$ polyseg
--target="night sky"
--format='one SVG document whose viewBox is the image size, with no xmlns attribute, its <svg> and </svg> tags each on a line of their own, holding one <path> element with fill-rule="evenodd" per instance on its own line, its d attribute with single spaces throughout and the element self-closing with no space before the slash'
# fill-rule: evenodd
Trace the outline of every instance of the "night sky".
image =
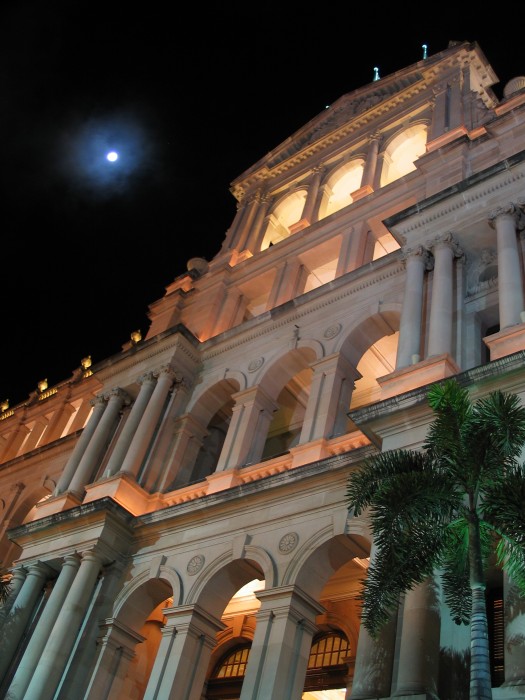
<svg viewBox="0 0 525 700">
<path fill-rule="evenodd" d="M 211 5 L 149 2 L 134 6 L 128 2 L 17 2 L 3 2 L 0 11 L 0 178 L 0 230 L 2 238 L 2 334 L 0 348 L 0 400 L 9 399 L 11 406 L 26 400 L 44 377 L 51 385 L 69 378 L 84 356 L 91 355 L 94 363 L 119 352 L 135 328 L 147 332 L 147 306 L 163 296 L 166 285 L 185 271 L 190 257 L 213 258 L 236 214 L 229 183 L 340 97 L 371 82 L 377 65 L 381 78 L 421 60 L 423 43 L 430 55 L 446 48 L 450 40 L 478 42 L 501 81 L 492 88 L 500 98 L 508 80 L 525 72 L 525 54 L 520 46 L 522 27 L 511 4 L 499 3 L 500 23 L 487 14 L 474 25 L 468 15 L 440 19 L 407 2 L 385 13 L 371 4 L 367 13 L 352 3 L 319 5 L 310 10 L 298 3 L 219 3 Z M 111 148 L 119 152 L 119 160 L 110 164 L 104 157 Z"/>
</svg>

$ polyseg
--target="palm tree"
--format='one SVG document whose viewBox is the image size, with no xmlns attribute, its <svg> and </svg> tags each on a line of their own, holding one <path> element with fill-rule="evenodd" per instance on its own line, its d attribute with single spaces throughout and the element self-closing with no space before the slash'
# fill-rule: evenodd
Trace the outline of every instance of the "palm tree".
<svg viewBox="0 0 525 700">
<path fill-rule="evenodd" d="M 370 566 L 362 590 L 362 623 L 374 638 L 397 608 L 399 597 L 437 571 L 441 571 L 444 598 L 456 624 L 470 624 L 470 700 L 488 700 L 492 699 L 485 589 L 485 574 L 490 556 L 496 555 L 497 564 L 507 572 L 521 596 L 525 596 L 525 467 L 517 463 L 525 440 L 525 410 L 518 396 L 497 391 L 475 402 L 471 401 L 468 390 L 452 378 L 431 386 L 427 398 L 434 415 L 421 450 L 395 450 L 372 456 L 364 462 L 363 467 L 349 478 L 346 495 L 350 512 L 357 517 L 368 507 L 377 556 Z"/>
</svg>

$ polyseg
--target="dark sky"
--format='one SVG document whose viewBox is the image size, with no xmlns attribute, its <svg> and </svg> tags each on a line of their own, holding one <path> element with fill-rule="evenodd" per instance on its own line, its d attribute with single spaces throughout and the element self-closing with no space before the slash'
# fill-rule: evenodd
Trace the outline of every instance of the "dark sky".
<svg viewBox="0 0 525 700">
<path fill-rule="evenodd" d="M 50 385 L 69 378 L 87 354 L 95 363 L 119 352 L 133 329 L 147 330 L 147 306 L 162 296 L 166 285 L 185 271 L 188 259 L 196 256 L 210 259 L 218 252 L 235 213 L 235 201 L 228 188 L 234 179 L 341 96 L 371 82 L 375 65 L 383 77 L 422 59 L 422 43 L 431 55 L 446 48 L 450 40 L 478 41 L 501 81 L 493 88 L 499 97 L 510 78 L 525 74 L 525 57 L 521 45 L 522 22 L 512 21 L 515 5 L 499 3 L 500 24 L 487 14 L 474 24 L 468 12 L 439 20 L 437 5 L 430 15 L 421 4 L 395 4 L 386 12 L 370 2 L 366 13 L 353 3 L 302 6 L 299 2 L 205 3 L 53 2 L 2 2 L 0 12 L 0 230 L 2 238 L 2 328 L 0 350 L 0 399 L 8 398 L 12 406 L 27 399 L 39 380 L 47 378 Z M 113 147 L 121 154 L 116 164 L 108 164 L 104 154 Z"/>
</svg>

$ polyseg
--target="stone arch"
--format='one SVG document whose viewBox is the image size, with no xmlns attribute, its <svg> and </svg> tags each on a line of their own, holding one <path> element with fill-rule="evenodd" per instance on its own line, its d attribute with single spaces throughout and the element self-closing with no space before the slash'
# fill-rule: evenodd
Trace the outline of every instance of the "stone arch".
<svg viewBox="0 0 525 700">
<path fill-rule="evenodd" d="M 343 565 L 355 558 L 361 559 L 369 556 L 370 546 L 369 540 L 365 535 L 356 533 L 351 536 L 344 534 L 335 534 L 333 525 L 331 522 L 302 544 L 286 571 L 283 577 L 282 585 L 297 585 L 315 599 L 319 599 L 320 592 L 326 584 L 329 578 Z"/>
<path fill-rule="evenodd" d="M 196 419 L 203 423 L 207 423 L 216 412 L 230 399 L 231 395 L 245 388 L 246 382 L 246 376 L 239 372 L 227 370 L 229 376 L 207 385 L 195 392 L 187 408 L 187 412 L 192 414 Z"/>
<path fill-rule="evenodd" d="M 323 356 L 322 345 L 307 341 L 303 344 L 273 359 L 260 379 L 259 385 L 269 398 L 275 403 L 276 407 L 267 431 L 266 440 L 262 448 L 261 459 L 266 459 L 286 452 L 299 442 L 309 396 L 313 372 L 311 363 Z"/>
<path fill-rule="evenodd" d="M 324 631 L 341 630 L 348 640 L 354 657 L 357 649 L 360 625 L 360 606 L 359 595 L 362 591 L 363 579 L 366 575 L 370 546 L 367 538 L 357 533 L 351 536 L 344 534 L 335 534 L 333 524 L 329 524 L 303 544 L 286 573 L 283 585 L 291 585 L 307 594 L 322 607 L 316 618 L 316 626 L 320 632 Z"/>
<path fill-rule="evenodd" d="M 315 355 L 315 359 L 320 359 L 324 357 L 326 353 L 324 346 L 321 342 L 313 338 L 300 338 L 297 343 L 297 348 L 310 348 Z"/>
<path fill-rule="evenodd" d="M 246 377 L 242 372 L 228 370 L 229 376 L 203 388 L 197 395 L 194 401 L 190 404 L 186 415 L 177 419 L 192 435 L 192 439 L 188 441 L 183 455 L 177 458 L 184 464 L 184 469 L 179 471 L 171 488 L 204 479 L 215 470 L 227 433 L 231 420 L 234 403 L 233 395 L 246 386 Z"/>
<path fill-rule="evenodd" d="M 355 407 L 367 404 L 380 398 L 380 387 L 376 378 L 389 374 L 395 370 L 401 308 L 401 304 L 390 302 L 368 310 L 367 316 L 363 314 L 354 327 L 345 335 L 341 337 L 339 350 L 345 354 L 351 364 L 356 368 L 358 376 L 352 396 L 351 406 Z"/>
<path fill-rule="evenodd" d="M 180 597 L 180 582 L 176 573 L 170 567 L 160 566 L 154 571 L 150 568 L 137 576 L 122 589 L 115 601 L 113 617 L 107 618 L 100 624 L 102 637 L 107 642 L 100 646 L 100 656 L 98 666 L 100 677 L 96 682 L 106 684 L 103 674 L 108 667 L 118 668 L 116 687 L 111 688 L 116 697 L 143 697 L 162 638 L 162 629 L 166 621 L 163 611 L 173 605 L 173 598 Z"/>
<path fill-rule="evenodd" d="M 366 514 L 359 517 L 354 517 L 349 513 L 346 520 L 344 532 L 349 536 L 356 536 L 366 541 L 370 548 L 372 545 L 372 535 L 370 527 L 370 522 Z"/>
<path fill-rule="evenodd" d="M 293 191 L 288 191 L 275 201 L 266 219 L 267 222 L 260 249 L 261 251 L 267 249 L 270 245 L 274 245 L 287 238 L 293 233 L 293 224 L 297 223 L 301 218 L 307 194 L 306 186 L 296 187 Z"/>
<path fill-rule="evenodd" d="M 324 196 L 321 202 L 317 218 L 321 219 L 351 204 L 353 201 L 352 193 L 359 189 L 361 185 L 364 168 L 365 159 L 361 156 L 354 156 L 350 159 L 346 160 L 343 164 L 339 164 L 331 170 L 325 177 L 323 183 Z"/>
<path fill-rule="evenodd" d="M 385 143 L 383 154 L 383 165 L 380 177 L 380 187 L 385 186 L 416 169 L 415 161 L 426 152 L 426 148 L 428 125 L 426 121 L 415 122 L 392 135 Z"/>
<path fill-rule="evenodd" d="M 19 556 L 22 550 L 16 543 L 9 541 L 6 535 L 6 530 L 31 521 L 36 518 L 36 504 L 53 494 L 54 482 L 48 478 L 44 477 L 41 482 L 34 485 L 19 484 L 20 490 L 18 496 L 15 496 L 15 502 L 10 519 L 4 522 L 4 530 L 1 534 L 0 541 L 0 568 L 9 568 L 12 564 Z"/>
<path fill-rule="evenodd" d="M 121 591 L 115 600 L 113 616 L 134 630 L 141 627 L 149 614 L 163 602 L 173 598 L 175 604 L 175 599 L 181 599 L 181 584 L 177 574 L 168 567 L 161 567 L 158 576 L 152 577 L 150 570 L 144 571 L 127 584 Z"/>
<path fill-rule="evenodd" d="M 264 578 L 264 572 L 259 563 L 254 560 L 246 558 L 231 559 L 230 553 L 216 559 L 201 572 L 198 579 L 185 596 L 185 605 L 197 605 L 215 618 L 220 618 L 229 601 L 237 591 L 252 580 Z"/>
<path fill-rule="evenodd" d="M 283 386 L 295 375 L 309 366 L 314 360 L 322 358 L 322 348 L 321 344 L 314 343 L 306 341 L 299 341 L 297 347 L 272 358 L 259 378 L 259 384 L 270 398 L 276 400 Z"/>
</svg>

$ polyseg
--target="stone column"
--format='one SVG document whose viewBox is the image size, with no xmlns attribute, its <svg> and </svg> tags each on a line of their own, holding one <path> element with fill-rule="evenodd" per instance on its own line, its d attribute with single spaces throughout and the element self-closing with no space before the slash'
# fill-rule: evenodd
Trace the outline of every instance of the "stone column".
<svg viewBox="0 0 525 700">
<path fill-rule="evenodd" d="M 82 433 L 79 438 L 71 455 L 59 479 L 54 495 L 57 496 L 68 490 L 72 478 L 93 436 L 103 414 L 106 408 L 106 401 L 103 396 L 99 396 L 90 402 L 93 407 L 92 413 Z"/>
<path fill-rule="evenodd" d="M 428 251 L 421 246 L 414 249 L 406 249 L 403 259 L 406 265 L 406 275 L 404 296 L 400 322 L 400 328 L 396 364 L 396 369 L 410 366 L 421 353 L 421 334 L 424 281 L 425 270 L 431 269 L 431 261 Z"/>
<path fill-rule="evenodd" d="M 101 569 L 101 561 L 98 555 L 91 551 L 83 553 L 80 567 L 69 589 L 51 632 L 48 637 L 45 648 L 28 686 L 25 697 L 41 700 L 52 700 L 66 666 L 94 590 L 95 585 Z"/>
<path fill-rule="evenodd" d="M 13 570 L 11 579 L 9 583 L 9 594 L 7 600 L 4 604 L 4 614 L 7 614 L 8 610 L 12 608 L 27 576 L 27 569 L 22 566 L 19 566 Z"/>
<path fill-rule="evenodd" d="M 340 352 L 318 360 L 311 365 L 314 372 L 300 438 L 299 444 L 304 444 L 316 439 L 331 437 L 338 428 L 341 434 L 346 432 L 346 426 L 348 421 L 347 414 L 349 410 L 351 397 L 358 374 L 356 370 Z"/>
<path fill-rule="evenodd" d="M 134 435 L 124 460 L 120 468 L 120 472 L 125 473 L 137 479 L 139 472 L 153 437 L 156 426 L 163 410 L 169 392 L 176 378 L 175 372 L 169 366 L 161 369 L 157 374 L 158 378 L 157 383 Z"/>
<path fill-rule="evenodd" d="M 78 495 L 82 495 L 85 485 L 91 482 L 95 470 L 99 465 L 116 425 L 118 421 L 118 416 L 124 403 L 129 403 L 129 396 L 122 389 L 116 388 L 109 393 L 107 406 L 99 422 L 71 480 L 68 489 Z"/>
<path fill-rule="evenodd" d="M 216 634 L 224 629 L 223 623 L 196 605 L 164 609 L 163 613 L 168 620 L 162 629 L 162 637 L 155 661 L 144 696 L 144 700 L 197 700 L 201 698 L 207 669 L 212 650 L 216 645 Z"/>
<path fill-rule="evenodd" d="M 142 376 L 138 381 L 140 388 L 139 393 L 133 405 L 116 444 L 106 466 L 105 473 L 105 477 L 113 475 L 119 471 L 148 404 L 157 382 L 155 376 L 151 372 Z"/>
<path fill-rule="evenodd" d="M 26 413 L 24 409 L 19 422 L 9 435 L 7 438 L 1 458 L 3 462 L 13 459 L 16 457 L 29 432 L 29 429 L 25 423 L 26 417 Z M 18 413 L 14 415 L 18 417 Z"/>
<path fill-rule="evenodd" d="M 175 419 L 173 428 L 174 444 L 166 463 L 168 467 L 164 472 L 158 488 L 161 491 L 179 488 L 187 484 L 190 480 L 196 460 L 204 439 L 207 434 L 207 429 L 189 413 Z"/>
<path fill-rule="evenodd" d="M 525 309 L 523 287 L 521 259 L 517 234 L 517 230 L 520 217 L 514 204 L 510 203 L 493 211 L 489 215 L 489 223 L 496 231 L 497 240 L 499 307 L 500 330 L 521 323 L 520 314 Z"/>
<path fill-rule="evenodd" d="M 264 193 L 259 193 L 259 204 L 254 221 L 248 236 L 247 242 L 245 247 L 253 253 L 259 252 L 262 241 L 261 239 L 264 234 L 264 230 L 263 227 L 269 207 L 272 201 L 268 194 Z"/>
<path fill-rule="evenodd" d="M 75 410 L 74 406 L 69 401 L 65 401 L 62 405 L 55 413 L 50 421 L 49 426 L 44 436 L 44 444 L 48 444 L 61 437 L 67 424 Z"/>
<path fill-rule="evenodd" d="M 236 202 L 236 213 L 232 224 L 227 232 L 226 237 L 223 243 L 223 248 L 235 248 L 236 242 L 239 234 L 239 230 L 242 228 L 242 222 L 246 213 L 245 200 Z"/>
<path fill-rule="evenodd" d="M 309 184 L 306 199 L 301 218 L 308 226 L 318 220 L 318 212 L 316 209 L 321 181 L 323 175 L 325 171 L 325 166 L 318 166 L 312 169 L 312 175 Z"/>
<path fill-rule="evenodd" d="M 525 598 L 521 597 L 517 586 L 509 578 L 505 571 L 503 575 L 504 587 L 504 656 L 505 678 L 502 688 L 516 688 L 516 695 L 521 695 L 525 689 Z"/>
<path fill-rule="evenodd" d="M 87 689 L 82 700 L 110 700 L 121 697 L 122 689 L 129 666 L 129 662 L 134 658 L 136 645 L 145 641 L 145 638 L 116 619 L 106 619 L 104 626 L 105 630 L 102 637 L 97 640 L 99 648 L 98 658 Z"/>
<path fill-rule="evenodd" d="M 428 356 L 446 354 L 452 354 L 454 290 L 453 259 L 462 255 L 462 251 L 451 233 L 447 233 L 446 235 L 436 239 L 428 247 L 434 254 L 434 268 L 429 327 Z"/>
<path fill-rule="evenodd" d="M 267 309 L 272 309 L 292 299 L 301 294 L 305 286 L 306 280 L 308 273 L 299 259 L 295 258 L 281 263 L 277 269 L 270 294 L 267 303 Z"/>
<path fill-rule="evenodd" d="M 259 461 L 265 444 L 270 424 L 274 413 L 278 407 L 274 401 L 259 387 L 253 387 L 233 395 L 235 402 L 232 412 L 232 417 L 217 466 L 217 471 L 223 470 Z"/>
<path fill-rule="evenodd" d="M 9 688 L 8 695 L 10 700 L 22 700 L 36 667 L 45 648 L 51 632 L 75 577 L 80 564 L 80 558 L 76 555 L 68 555 L 64 559 L 61 571 L 29 642 Z"/>
<path fill-rule="evenodd" d="M 242 224 L 239 230 L 239 236 L 237 245 L 235 247 L 240 253 L 247 247 L 246 245 L 247 241 L 251 234 L 253 223 L 260 205 L 260 201 L 261 194 L 259 190 L 250 197 L 247 207 L 246 215 L 243 217 Z"/>
<path fill-rule="evenodd" d="M 404 601 L 399 649 L 399 662 L 394 697 L 416 695 L 426 698 L 437 698 L 438 665 L 439 661 L 440 635 L 440 625 L 439 602 L 437 598 L 434 581 L 430 578 L 424 582 L 406 593 Z"/>
<path fill-rule="evenodd" d="M 352 227 L 343 234 L 337 265 L 335 276 L 336 278 L 360 267 L 365 263 L 370 246 L 369 240 L 370 236 L 367 221 Z"/>
<path fill-rule="evenodd" d="M 51 573 L 50 567 L 41 562 L 29 565 L 25 579 L 2 626 L 2 633 L 0 637 L 0 680 L 4 678 L 9 669 L 17 648 L 32 614 L 37 601 L 42 592 L 44 584 Z"/>
<path fill-rule="evenodd" d="M 313 635 L 318 630 L 315 622 L 317 615 L 325 612 L 324 608 L 296 586 L 288 586 L 256 592 L 256 596 L 262 603 L 256 615 L 257 624 L 244 679 L 240 700 L 271 700 L 275 698 L 295 699 L 301 697 L 305 679 Z"/>
<path fill-rule="evenodd" d="M 361 188 L 365 188 L 371 192 L 375 189 L 375 185 L 377 169 L 379 147 L 381 139 L 379 133 L 375 133 L 369 137 L 369 145 L 366 159 L 364 167 L 361 185 Z"/>
<path fill-rule="evenodd" d="M 39 416 L 35 421 L 31 429 L 30 434 L 26 436 L 26 439 L 20 447 L 22 453 L 25 453 L 34 450 L 41 441 L 43 435 L 49 424 L 49 419 L 45 416 Z"/>
<path fill-rule="evenodd" d="M 375 639 L 371 636 L 363 625 L 360 626 L 355 666 L 351 690 L 348 690 L 345 696 L 348 700 L 360 700 L 384 698 L 390 697 L 393 665 L 394 661 L 396 615 L 383 627 Z"/>
</svg>

